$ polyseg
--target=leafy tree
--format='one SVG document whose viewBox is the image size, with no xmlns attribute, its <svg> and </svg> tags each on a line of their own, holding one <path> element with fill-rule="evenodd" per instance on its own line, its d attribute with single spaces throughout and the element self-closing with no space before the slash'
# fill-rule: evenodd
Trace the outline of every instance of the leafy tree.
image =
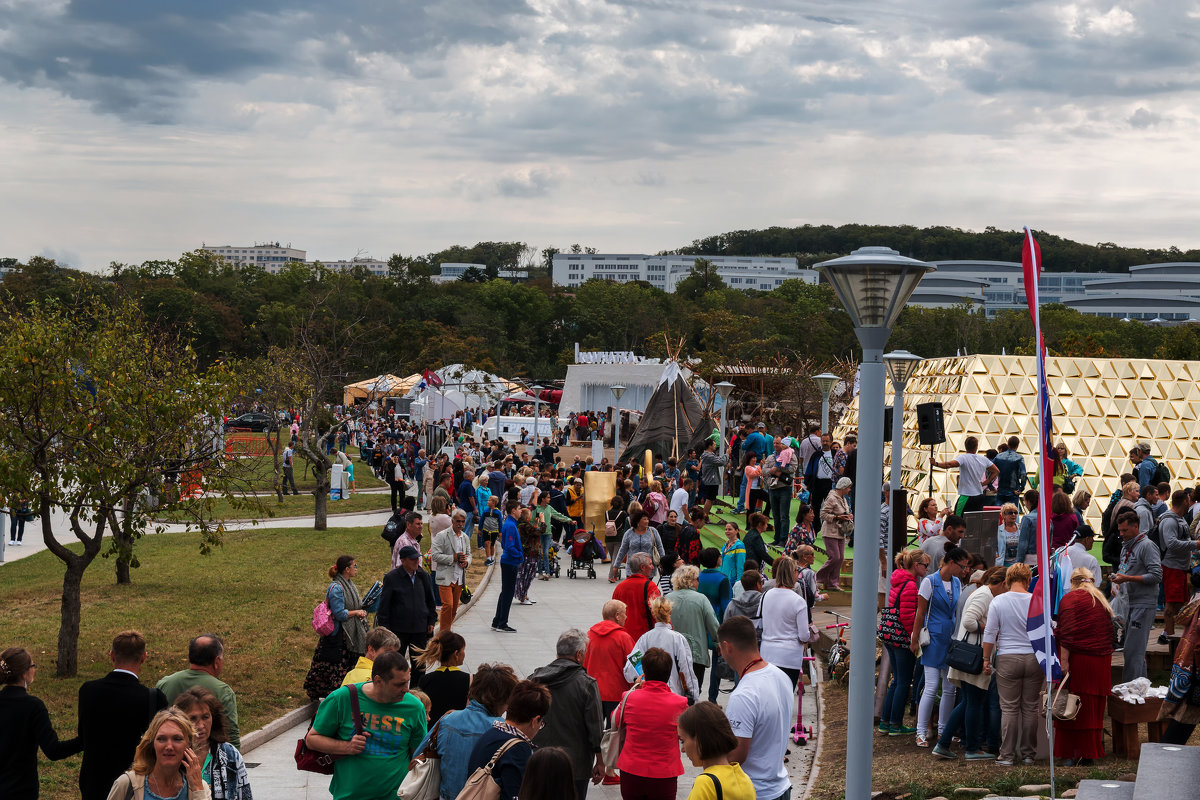
<svg viewBox="0 0 1200 800">
<path fill-rule="evenodd" d="M 19 305 L 10 300 L 0 308 L 7 335 L 0 340 L 0 487 L 10 502 L 19 497 L 29 498 L 40 515 L 43 542 L 65 564 L 56 674 L 73 677 L 78 667 L 77 645 L 81 620 L 80 587 L 84 572 L 100 553 L 106 530 L 115 534 L 107 554 L 116 556 L 119 582 L 128 582 L 128 567 L 136 566 L 135 541 L 151 528 L 154 503 L 147 500 L 167 496 L 164 475 L 176 475 L 184 482 L 203 481 L 206 491 L 236 501 L 237 479 L 220 456 L 215 414 L 228 401 L 228 376 L 220 367 L 198 374 L 195 353 L 177 338 L 149 327 L 133 302 L 122 302 L 110 308 L 85 298 L 68 307 L 55 300 Z M 51 525 L 51 511 L 63 510 L 83 551 L 69 549 Z M 202 553 L 219 541 L 220 529 L 212 529 L 200 516 Z"/>
<path fill-rule="evenodd" d="M 699 300 L 711 292 L 715 292 L 725 289 L 726 285 L 718 273 L 716 268 L 709 259 L 698 258 L 694 262 L 688 276 L 678 283 L 676 287 L 676 295 L 685 299 L 695 301 Z"/>
</svg>

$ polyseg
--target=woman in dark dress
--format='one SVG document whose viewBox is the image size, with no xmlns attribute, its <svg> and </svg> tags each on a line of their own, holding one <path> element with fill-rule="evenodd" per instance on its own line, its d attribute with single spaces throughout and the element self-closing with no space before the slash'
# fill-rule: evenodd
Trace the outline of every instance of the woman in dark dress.
<svg viewBox="0 0 1200 800">
<path fill-rule="evenodd" d="M 58 740 L 44 703 L 28 693 L 27 688 L 34 679 L 38 668 L 25 648 L 13 647 L 0 654 L 0 680 L 3 684 L 0 694 L 0 798 L 27 798 L 34 800 L 38 797 L 37 748 L 41 748 L 46 757 L 52 760 L 60 760 L 80 752 L 84 744 L 79 737 L 64 741 Z"/>
<path fill-rule="evenodd" d="M 320 637 L 304 685 L 305 692 L 314 702 L 326 696 L 341 685 L 345 675 L 366 652 L 367 625 L 365 621 L 368 613 L 377 610 L 378 597 L 365 607 L 353 580 L 358 568 L 354 557 L 343 554 L 327 572 L 332 580 L 325 595 L 335 622 L 334 631 L 327 636 Z"/>
<path fill-rule="evenodd" d="M 471 674 L 460 669 L 465 659 L 465 638 L 452 631 L 444 631 L 439 633 L 417 657 L 417 661 L 425 671 L 418 687 L 429 696 L 431 703 L 429 721 L 430 727 L 448 712 L 465 709 L 468 701 L 468 694 L 472 678 Z"/>
</svg>

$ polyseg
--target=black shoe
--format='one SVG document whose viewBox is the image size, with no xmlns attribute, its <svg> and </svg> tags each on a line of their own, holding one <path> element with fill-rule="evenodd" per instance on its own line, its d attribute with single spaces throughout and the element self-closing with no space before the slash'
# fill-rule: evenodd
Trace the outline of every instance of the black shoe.
<svg viewBox="0 0 1200 800">
<path fill-rule="evenodd" d="M 507 624 L 497 628 L 493 628 L 494 631 L 501 632 L 514 633 L 518 631 Z"/>
<path fill-rule="evenodd" d="M 1157 643 L 1163 645 L 1169 645 L 1170 641 L 1168 637 L 1164 632 L 1159 635 L 1157 639 Z"/>
</svg>

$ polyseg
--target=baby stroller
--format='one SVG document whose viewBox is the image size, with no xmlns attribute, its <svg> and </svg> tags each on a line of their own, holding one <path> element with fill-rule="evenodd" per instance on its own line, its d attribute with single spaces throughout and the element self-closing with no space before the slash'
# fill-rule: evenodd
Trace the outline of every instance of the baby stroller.
<svg viewBox="0 0 1200 800">
<path fill-rule="evenodd" d="M 560 577 L 561 568 L 559 560 L 559 545 L 552 538 L 548 553 L 548 567 L 549 575 L 556 578 Z"/>
<path fill-rule="evenodd" d="M 605 552 L 602 544 L 598 541 L 593 532 L 585 529 L 578 529 L 573 535 L 570 549 L 572 561 L 568 571 L 568 578 L 575 579 L 576 573 L 586 570 L 589 578 L 595 579 L 597 574 L 592 561 L 597 557 L 603 557 Z"/>
</svg>

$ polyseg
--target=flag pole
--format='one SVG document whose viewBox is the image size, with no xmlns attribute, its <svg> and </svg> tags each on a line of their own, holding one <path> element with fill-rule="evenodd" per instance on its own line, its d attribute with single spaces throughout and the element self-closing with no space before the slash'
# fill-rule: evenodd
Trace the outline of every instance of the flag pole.
<svg viewBox="0 0 1200 800">
<path fill-rule="evenodd" d="M 1025 289 L 1034 328 L 1038 387 L 1039 487 L 1037 545 L 1038 579 L 1041 598 L 1041 626 L 1045 691 L 1048 698 L 1053 698 L 1052 677 L 1057 655 L 1054 651 L 1051 623 L 1052 606 L 1051 591 L 1051 554 L 1049 546 L 1049 519 L 1050 499 L 1053 492 L 1053 463 L 1050 456 L 1052 430 L 1045 365 L 1046 354 L 1040 322 L 1040 304 L 1038 280 L 1041 272 L 1040 250 L 1029 226 L 1024 226 L 1025 238 L 1023 248 L 1023 266 Z M 1052 699 L 1045 708 L 1050 767 L 1050 798 L 1055 798 L 1054 739 Z"/>
</svg>

